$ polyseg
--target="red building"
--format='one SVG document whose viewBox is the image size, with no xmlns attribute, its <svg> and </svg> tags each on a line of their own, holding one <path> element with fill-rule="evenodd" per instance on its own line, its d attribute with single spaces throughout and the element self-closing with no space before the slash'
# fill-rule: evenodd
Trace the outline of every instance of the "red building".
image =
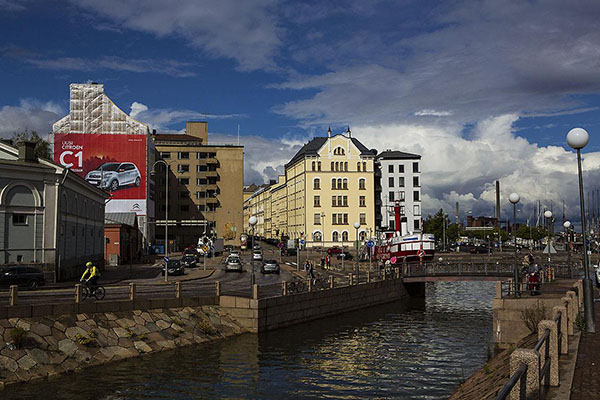
<svg viewBox="0 0 600 400">
<path fill-rule="evenodd" d="M 127 212 L 123 213 L 105 213 L 105 261 L 106 265 L 119 265 L 128 264 L 136 261 L 140 258 L 139 237 L 139 231 L 135 212 Z"/>
</svg>

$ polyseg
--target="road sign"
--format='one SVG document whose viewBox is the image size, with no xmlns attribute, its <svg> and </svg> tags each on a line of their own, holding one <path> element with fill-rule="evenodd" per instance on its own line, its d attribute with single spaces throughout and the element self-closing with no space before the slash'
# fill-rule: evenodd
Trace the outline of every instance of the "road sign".
<svg viewBox="0 0 600 400">
<path fill-rule="evenodd" d="M 417 252 L 417 256 L 421 258 L 425 255 L 425 253 L 423 249 L 421 249 Z"/>
<path fill-rule="evenodd" d="M 367 246 L 371 248 L 374 247 L 374 242 L 370 240 L 367 242 Z"/>
<path fill-rule="evenodd" d="M 555 249 L 552 245 L 553 244 L 548 244 L 543 251 L 544 254 L 555 254 L 557 253 Z"/>
<path fill-rule="evenodd" d="M 301 245 L 304 245 L 305 244 L 305 240 L 301 239 L 300 242 Z"/>
<path fill-rule="evenodd" d="M 164 257 L 163 260 L 168 263 L 169 261 L 169 257 Z"/>
<path fill-rule="evenodd" d="M 391 262 L 389 263 L 395 264 L 397 260 L 397 259 L 394 255 L 389 261 Z"/>
<path fill-rule="evenodd" d="M 284 247 L 284 243 L 282 242 L 281 241 L 278 245 L 278 248 L 282 249 Z"/>
</svg>

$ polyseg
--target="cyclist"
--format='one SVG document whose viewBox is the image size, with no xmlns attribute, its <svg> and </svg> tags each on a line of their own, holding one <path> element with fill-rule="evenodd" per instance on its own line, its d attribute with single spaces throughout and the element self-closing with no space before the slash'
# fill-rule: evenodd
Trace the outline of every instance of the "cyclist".
<svg viewBox="0 0 600 400">
<path fill-rule="evenodd" d="M 80 281 L 85 282 L 90 288 L 91 293 L 95 293 L 94 292 L 98 284 L 98 280 L 100 276 L 100 273 L 97 267 L 91 262 L 86 262 L 86 269 L 83 274 Z M 85 278 L 89 273 L 89 276 L 86 280 Z"/>
</svg>

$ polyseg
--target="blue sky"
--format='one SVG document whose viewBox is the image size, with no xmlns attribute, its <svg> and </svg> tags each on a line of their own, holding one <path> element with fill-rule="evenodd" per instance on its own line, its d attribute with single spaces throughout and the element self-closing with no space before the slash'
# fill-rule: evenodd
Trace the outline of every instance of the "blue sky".
<svg viewBox="0 0 600 400">
<path fill-rule="evenodd" d="M 103 82 L 107 93 L 121 108 L 160 131 L 181 131 L 186 119 L 207 117 L 214 142 L 236 142 L 238 123 L 246 149 L 245 183 L 273 179 L 301 144 L 315 135 L 323 135 L 330 124 L 335 132 L 344 132 L 347 126 L 370 148 L 391 148 L 423 154 L 424 210 L 432 212 L 439 208 L 453 209 L 455 200 L 478 214 L 493 213 L 492 183 L 499 178 L 504 194 L 518 190 L 523 198 L 522 218 L 527 218 L 535 201 L 558 204 L 565 200 L 574 220 L 578 201 L 573 197 L 574 155 L 565 148 L 565 134 L 578 125 L 590 131 L 591 139 L 586 151 L 587 188 L 594 189 L 600 162 L 600 95 L 600 33 L 597 29 L 600 9 L 598 1 L 383 1 L 342 0 L 334 2 L 257 0 L 252 2 L 184 0 L 78 0 L 66 1 L 0 0 L 0 136 L 9 137 L 14 131 L 28 128 L 47 133 L 52 122 L 68 112 L 68 85 L 72 82 Z"/>
</svg>

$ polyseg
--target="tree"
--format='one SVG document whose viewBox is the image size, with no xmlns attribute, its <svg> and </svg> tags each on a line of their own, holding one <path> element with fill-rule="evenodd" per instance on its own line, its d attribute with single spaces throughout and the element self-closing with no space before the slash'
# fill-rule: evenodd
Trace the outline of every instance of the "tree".
<svg viewBox="0 0 600 400">
<path fill-rule="evenodd" d="M 23 131 L 14 133 L 12 139 L 12 146 L 18 147 L 22 142 L 29 141 L 35 143 L 35 155 L 40 158 L 51 160 L 52 158 L 52 154 L 50 148 L 50 143 L 46 140 L 41 137 L 36 131 L 25 130 Z"/>
<path fill-rule="evenodd" d="M 424 220 L 423 225 L 424 232 L 427 233 L 434 234 L 438 243 L 442 243 L 444 231 L 443 225 L 445 220 L 446 226 L 445 233 L 446 235 L 446 243 L 453 243 L 459 238 L 460 234 L 459 226 L 455 223 L 449 223 L 449 219 L 447 213 L 446 216 L 441 208 L 436 214 L 432 216 L 430 215 Z"/>
<path fill-rule="evenodd" d="M 516 232 L 518 238 L 529 239 L 530 237 L 534 240 L 539 240 L 548 236 L 548 230 L 542 227 L 537 227 L 533 226 L 529 227 L 522 224 Z"/>
</svg>

